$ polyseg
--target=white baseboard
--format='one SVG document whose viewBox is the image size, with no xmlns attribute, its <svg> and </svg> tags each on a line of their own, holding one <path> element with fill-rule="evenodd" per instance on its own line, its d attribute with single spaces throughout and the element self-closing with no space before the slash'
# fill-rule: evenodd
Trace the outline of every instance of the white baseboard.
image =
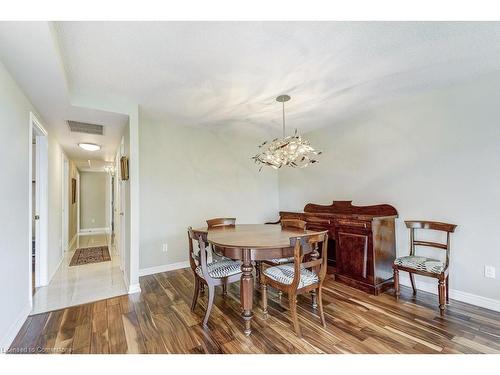
<svg viewBox="0 0 500 375">
<path fill-rule="evenodd" d="M 480 307 L 500 312 L 500 300 L 497 300 L 453 289 L 450 289 L 450 299 L 452 299 L 463 302 Z M 416 279 L 415 281 L 417 289 L 434 294 L 438 295 L 438 288 L 437 281 L 434 283 L 424 282 L 420 280 Z M 411 283 L 408 275 L 400 271 L 400 284 L 406 286 L 411 287 Z"/>
<path fill-rule="evenodd" d="M 62 256 L 59 261 L 58 264 L 53 271 L 48 280 L 48 283 L 45 285 L 49 285 L 55 274 L 61 265 L 64 258 L 64 256 Z"/>
<path fill-rule="evenodd" d="M 189 267 L 190 265 L 189 261 L 184 261 L 182 262 L 172 263 L 170 264 L 152 267 L 140 269 L 139 272 L 139 276 L 144 276 L 159 273 L 175 270 Z"/>
<path fill-rule="evenodd" d="M 68 250 L 67 248 L 66 251 L 69 251 L 72 247 L 76 241 L 78 237 L 78 233 L 75 233 L 75 234 L 70 242 L 68 246 Z"/>
<path fill-rule="evenodd" d="M 101 228 L 88 228 L 80 229 L 79 234 L 82 235 L 92 234 L 99 233 L 108 233 L 110 230 L 111 229 L 107 227 L 103 227 Z"/>
<path fill-rule="evenodd" d="M 18 316 L 16 320 L 7 331 L 5 335 L 1 338 L 0 343 L 0 353 L 5 354 L 14 340 L 27 318 L 32 308 L 31 303 L 28 303 L 21 311 Z"/>
<path fill-rule="evenodd" d="M 140 285 L 141 284 L 137 283 L 128 286 L 128 294 L 140 293 L 141 291 Z"/>
<path fill-rule="evenodd" d="M 126 274 L 122 271 L 123 278 L 126 285 L 127 291 L 128 294 L 132 294 L 141 292 L 140 284 L 138 283 L 134 284 L 130 284 L 128 278 Z"/>
</svg>

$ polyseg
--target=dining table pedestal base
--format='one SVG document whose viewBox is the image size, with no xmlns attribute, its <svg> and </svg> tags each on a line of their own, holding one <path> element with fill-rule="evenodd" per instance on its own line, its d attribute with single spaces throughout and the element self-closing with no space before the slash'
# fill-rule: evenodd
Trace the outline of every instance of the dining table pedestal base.
<svg viewBox="0 0 500 375">
<path fill-rule="evenodd" d="M 251 259 L 251 249 L 243 249 L 243 256 L 241 268 L 242 273 L 241 278 L 241 289 L 240 296 L 242 308 L 243 310 L 241 315 L 244 321 L 245 326 L 244 331 L 245 335 L 251 335 L 251 321 L 253 317 L 252 306 L 253 308 L 253 289 L 254 279 L 252 271 L 253 271 L 253 267 Z"/>
</svg>

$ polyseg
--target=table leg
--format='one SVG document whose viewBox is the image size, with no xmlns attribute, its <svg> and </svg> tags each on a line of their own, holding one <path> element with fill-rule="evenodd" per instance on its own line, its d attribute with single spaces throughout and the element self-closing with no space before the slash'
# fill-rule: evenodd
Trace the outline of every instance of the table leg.
<svg viewBox="0 0 500 375">
<path fill-rule="evenodd" d="M 241 304 L 243 309 L 242 316 L 245 322 L 245 328 L 244 332 L 247 336 L 251 334 L 251 320 L 253 316 L 252 308 L 253 300 L 253 286 L 254 282 L 252 273 L 253 269 L 252 263 L 250 258 L 251 250 L 249 249 L 244 249 L 243 253 L 241 269 L 242 272 L 240 286 L 241 289 L 240 294 Z"/>
</svg>

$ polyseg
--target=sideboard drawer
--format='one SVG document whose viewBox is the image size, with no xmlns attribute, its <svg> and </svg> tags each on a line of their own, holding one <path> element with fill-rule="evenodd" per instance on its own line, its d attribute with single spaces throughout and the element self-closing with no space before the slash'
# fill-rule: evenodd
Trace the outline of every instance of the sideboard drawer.
<svg viewBox="0 0 500 375">
<path fill-rule="evenodd" d="M 361 220 L 345 219 L 336 219 L 335 224 L 339 227 L 347 227 L 363 229 L 370 229 L 371 227 L 371 222 Z"/>
<path fill-rule="evenodd" d="M 305 220 L 306 221 L 308 225 L 313 225 L 318 226 L 316 225 L 325 226 L 330 226 L 332 225 L 332 221 L 330 219 L 324 218 L 310 217 L 306 217 Z"/>
</svg>

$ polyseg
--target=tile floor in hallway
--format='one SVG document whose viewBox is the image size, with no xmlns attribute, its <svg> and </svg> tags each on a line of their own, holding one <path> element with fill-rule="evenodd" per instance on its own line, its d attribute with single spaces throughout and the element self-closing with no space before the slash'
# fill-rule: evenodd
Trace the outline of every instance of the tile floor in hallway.
<svg viewBox="0 0 500 375">
<path fill-rule="evenodd" d="M 31 314 L 36 314 L 108 298 L 125 294 L 127 291 L 120 268 L 120 258 L 115 248 L 109 244 L 109 236 L 104 233 L 79 235 L 75 244 L 65 255 L 56 273 L 48 286 L 37 288 L 33 298 L 33 308 Z M 76 266 L 69 266 L 72 256 L 77 248 L 99 246 L 108 244 L 112 261 Z"/>
</svg>

